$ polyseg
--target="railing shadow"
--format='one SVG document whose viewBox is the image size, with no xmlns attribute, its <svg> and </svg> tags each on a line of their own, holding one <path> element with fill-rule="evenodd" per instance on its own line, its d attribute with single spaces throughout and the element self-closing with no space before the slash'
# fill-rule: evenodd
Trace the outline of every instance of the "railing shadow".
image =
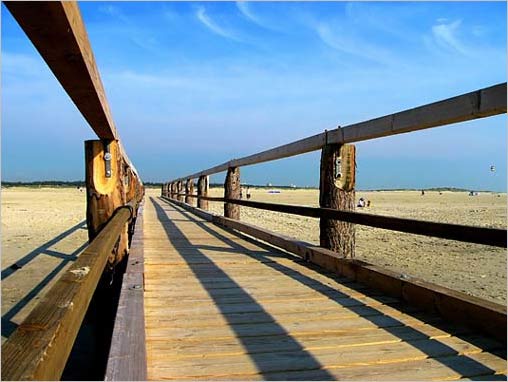
<svg viewBox="0 0 508 382">
<path fill-rule="evenodd" d="M 83 220 L 74 226 L 61 233 L 54 238 L 43 244 L 9 266 L 2 270 L 1 275 L 1 279 L 4 280 L 11 275 L 37 257 L 38 255 L 43 254 L 66 260 L 73 256 L 54 251 L 50 250 L 50 247 L 69 236 L 77 230 L 86 228 L 86 220 Z"/>
<path fill-rule="evenodd" d="M 11 320 L 39 294 L 61 271 L 67 264 L 76 260 L 78 255 L 88 246 L 88 241 L 81 245 L 71 253 L 67 254 L 49 249 L 51 247 L 80 229 L 86 227 L 86 221 L 84 220 L 53 238 L 29 253 L 3 270 L 1 275 L 2 281 L 21 269 L 41 254 L 48 255 L 62 260 L 61 262 L 34 287 L 13 306 L 6 312 L 2 315 L 1 322 L 1 333 L 2 337 L 7 338 L 14 332 L 18 325 Z"/>
<path fill-rule="evenodd" d="M 476 375 L 492 375 L 495 371 L 466 355 L 460 354 L 449 346 L 402 322 L 398 319 L 366 305 L 358 300 L 358 304 L 342 306 L 359 315 L 365 319 L 410 345 L 454 371 L 464 376 L 468 376 L 472 369 L 476 371 Z M 280 263 L 274 262 L 263 262 L 264 265 L 295 279 L 299 282 L 339 303 L 345 298 L 354 299 L 354 298 Z M 267 257 L 261 253 L 254 255 L 250 254 L 245 247 L 212 229 L 205 223 L 199 220 L 191 213 L 161 198 L 161 200 L 174 208 L 203 229 L 229 246 L 254 259 L 262 260 Z M 235 231 L 222 227 L 224 231 L 235 234 L 242 239 L 268 249 L 272 252 L 277 252 L 277 249 Z M 325 275 L 329 273 L 314 265 L 298 260 L 299 264 Z M 499 348 L 487 350 L 505 359 L 506 359 L 506 348 L 499 344 Z M 445 322 L 431 322 L 434 327 L 449 330 Z M 378 299 L 379 295 L 362 289 L 361 292 L 374 299 Z M 471 333 L 466 330 L 453 334 L 459 338 Z M 470 336 L 466 339 L 480 348 L 484 345 L 480 342 L 476 343 Z M 409 311 L 405 314 L 412 315 L 421 320 L 421 313 L 413 313 Z M 365 309 L 371 312 L 365 316 Z M 348 285 L 351 289 L 355 289 L 354 285 Z M 429 352 L 429 343 L 433 351 Z M 265 378 L 270 379 L 268 374 Z"/>
<path fill-rule="evenodd" d="M 256 365 L 261 375 L 266 379 L 268 374 L 263 370 L 263 361 L 259 353 L 252 351 L 252 341 L 248 341 L 245 336 L 252 335 L 250 331 L 241 325 L 235 325 L 227 313 L 227 307 L 217 290 L 210 288 L 208 284 L 201 280 L 212 272 L 216 277 L 226 280 L 240 290 L 239 297 L 243 304 L 247 304 L 256 306 L 256 312 L 263 317 L 270 332 L 278 333 L 285 336 L 285 341 L 299 352 L 299 357 L 294 359 L 295 364 L 303 363 L 310 369 L 315 369 L 320 371 L 316 374 L 316 378 L 320 380 L 329 380 L 334 379 L 332 375 L 322 368 L 322 365 L 315 359 L 311 353 L 307 352 L 299 342 L 295 339 L 250 295 L 246 292 L 218 266 L 197 248 L 193 256 L 194 259 L 198 258 L 201 262 L 207 265 L 206 270 L 201 269 L 203 264 L 198 267 L 194 264 L 186 260 L 185 256 L 181 255 L 182 259 L 186 261 L 191 270 L 227 321 L 249 356 Z M 154 198 L 151 198 L 156 211 L 157 216 L 164 228 L 168 238 L 175 246 L 178 251 L 178 246 L 192 246 L 191 242 L 186 238 L 184 233 L 168 218 L 166 212 Z M 174 234 L 178 235 L 178 242 L 175 242 Z"/>
</svg>

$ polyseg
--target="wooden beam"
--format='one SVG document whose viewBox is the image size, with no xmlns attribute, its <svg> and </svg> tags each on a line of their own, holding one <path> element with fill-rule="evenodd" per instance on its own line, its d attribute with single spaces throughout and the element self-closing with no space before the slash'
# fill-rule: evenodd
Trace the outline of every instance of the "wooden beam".
<svg viewBox="0 0 508 382">
<path fill-rule="evenodd" d="M 101 139 L 117 139 L 118 136 L 97 67 L 93 53 L 77 2 L 72 1 L 30 1 L 24 2 L 8 1 L 4 3 L 31 41 L 58 80 L 91 127 Z"/>
<path fill-rule="evenodd" d="M 77 2 L 73 1 L 9 1 L 3 2 L 31 41 L 57 79 L 90 126 L 100 139 L 105 140 L 119 139 L 119 135 L 116 129 L 85 26 Z M 128 157 L 120 141 L 119 149 L 123 159 L 136 177 L 136 188 L 142 190 L 142 183 L 135 167 Z"/>
<path fill-rule="evenodd" d="M 105 381 L 147 381 L 147 373 L 144 310 L 144 283 L 143 276 L 144 272 L 143 237 L 143 210 L 140 206 L 130 250 L 127 267 L 123 277 L 117 312 L 112 337 L 105 377 Z"/>
<path fill-rule="evenodd" d="M 256 238 L 297 255 L 308 261 L 340 275 L 345 276 L 381 291 L 386 294 L 400 299 L 412 305 L 428 311 L 437 313 L 448 320 L 469 326 L 504 343 L 507 341 L 506 319 L 507 320 L 506 306 L 475 297 L 410 276 L 401 277 L 401 274 L 359 260 L 342 258 L 335 252 L 264 229 L 247 223 L 217 215 L 171 200 L 171 202 L 191 212 L 220 226 L 235 230 Z"/>
<path fill-rule="evenodd" d="M 225 171 L 230 167 L 238 167 L 256 164 L 306 153 L 321 149 L 325 144 L 335 144 L 350 143 L 388 136 L 482 118 L 505 113 L 507 112 L 507 86 L 506 82 L 489 87 L 433 103 L 374 119 L 350 125 L 325 132 L 287 144 L 238 159 L 232 160 L 222 164 L 180 179 L 190 178 L 196 178 L 200 176 L 209 175 Z"/>
<path fill-rule="evenodd" d="M 378 228 L 402 232 L 465 242 L 488 245 L 505 248 L 507 247 L 507 229 L 501 229 L 425 221 L 387 216 L 362 213 L 350 211 L 342 211 L 333 209 L 271 203 L 241 200 L 227 199 L 219 197 L 202 197 L 207 201 L 224 202 L 241 205 L 248 207 L 261 209 L 317 218 L 325 218 L 341 220 L 346 222 Z"/>
<path fill-rule="evenodd" d="M 79 257 L 76 261 L 59 279 L 11 336 L 2 346 L 2 380 L 59 380 L 66 363 L 82 321 L 103 270 L 121 232 L 132 215 L 131 208 L 123 207 L 117 211 L 111 220 Z"/>
<path fill-rule="evenodd" d="M 322 150 L 320 169 L 320 196 L 319 200 L 321 208 L 327 208 L 345 211 L 354 211 L 355 207 L 355 147 L 352 145 L 334 145 L 325 145 Z M 341 220 L 322 217 L 320 220 L 320 246 L 339 253 L 342 257 L 353 258 L 355 253 L 355 225 Z"/>
</svg>

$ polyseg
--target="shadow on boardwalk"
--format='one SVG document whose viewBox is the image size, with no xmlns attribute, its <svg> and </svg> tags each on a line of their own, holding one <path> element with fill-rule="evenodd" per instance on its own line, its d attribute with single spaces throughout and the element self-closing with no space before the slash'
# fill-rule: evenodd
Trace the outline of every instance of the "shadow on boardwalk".
<svg viewBox="0 0 508 382">
<path fill-rule="evenodd" d="M 401 321 L 357 300 L 353 306 L 343 306 L 391 334 L 447 367 L 463 376 L 471 376 L 472 371 L 476 377 L 484 376 L 488 379 L 495 371 L 466 355 L 462 355 L 452 348 L 436 339 L 430 338 L 425 334 L 412 327 L 406 325 Z M 252 258 L 263 262 L 263 265 L 271 268 L 290 277 L 339 303 L 346 298 L 354 300 L 351 296 L 344 294 L 329 286 L 277 262 L 270 262 L 268 257 L 261 252 L 254 254 L 233 239 L 229 238 L 210 228 L 209 224 L 197 219 L 193 214 L 163 199 L 158 199 L 173 208 L 202 229 L 215 237 L 234 250 Z M 222 228 L 227 232 L 234 234 L 244 240 L 255 244 L 270 251 L 270 259 L 279 250 L 255 240 L 235 231 Z M 479 339 L 478 343 L 467 329 L 455 327 L 454 336 L 461 337 L 481 348 L 485 345 Z M 316 271 L 326 276 L 337 279 L 337 276 L 314 265 L 297 260 L 300 264 Z M 492 349 L 484 349 L 506 359 L 506 348 L 500 344 Z M 431 316 L 420 313 L 412 313 L 405 304 L 396 305 L 405 313 L 419 318 Z M 152 198 L 160 220 L 168 221 L 168 219 L 163 208 Z M 450 326 L 441 321 L 435 322 L 435 315 L 431 325 L 446 331 L 450 331 Z M 322 376 L 318 373 L 324 370 L 316 370 L 309 379 L 330 379 L 330 376 Z M 374 299 L 378 299 L 380 294 L 372 293 L 362 288 L 361 292 Z M 299 352 L 305 357 L 309 357 L 313 359 L 311 354 L 296 346 L 294 351 Z M 264 374 L 260 366 L 261 372 L 266 380 L 272 379 L 270 374 Z M 316 368 L 322 367 L 318 361 L 314 360 Z M 210 261 L 211 265 L 217 268 L 217 272 L 222 272 L 217 266 Z M 250 354 L 255 363 L 257 354 Z M 496 375 L 495 377 L 505 379 L 506 375 Z M 169 223 L 173 230 L 177 230 L 176 225 Z M 213 299 L 213 289 L 207 291 Z M 199 272 L 195 270 L 196 277 L 200 278 Z M 241 339 L 241 331 L 236 333 Z M 354 285 L 347 285 L 354 290 Z M 195 248 L 202 248 L 198 244 Z M 244 344 L 248 351 L 248 344 Z M 248 294 L 246 297 L 252 299 Z M 274 325 L 278 325 L 274 320 Z"/>
<path fill-rule="evenodd" d="M 224 317 L 229 323 L 230 327 L 235 333 L 237 338 L 242 344 L 264 378 L 267 379 L 269 375 L 264 372 L 260 353 L 251 351 L 252 343 L 246 336 L 251 333 L 246 331 L 245 327 L 241 325 L 234 325 L 226 311 L 227 307 L 221 298 L 216 289 L 212 289 L 208 284 L 202 282 L 203 277 L 212 273 L 217 277 L 226 280 L 240 291 L 239 298 L 244 304 L 251 304 L 257 306 L 258 314 L 264 317 L 263 321 L 269 325 L 271 331 L 286 335 L 286 341 L 290 347 L 298 350 L 298 357 L 294 359 L 294 362 L 303 364 L 312 369 L 319 370 L 315 377 L 320 380 L 330 380 L 334 377 L 323 369 L 321 364 L 308 352 L 267 312 L 263 308 L 253 297 L 246 292 L 232 279 L 212 261 L 198 249 L 193 255 L 194 259 L 198 259 L 201 264 L 199 267 L 192 263 L 187 261 L 188 265 L 196 277 L 212 299 Z M 193 246 L 190 242 L 174 223 L 169 219 L 165 211 L 155 199 L 151 198 L 156 210 L 158 219 L 162 222 L 168 238 L 175 246 Z M 177 244 L 174 239 L 175 233 L 179 236 Z M 182 259 L 186 260 L 185 254 L 180 254 Z M 206 264 L 206 268 L 203 272 L 203 264 Z"/>
</svg>

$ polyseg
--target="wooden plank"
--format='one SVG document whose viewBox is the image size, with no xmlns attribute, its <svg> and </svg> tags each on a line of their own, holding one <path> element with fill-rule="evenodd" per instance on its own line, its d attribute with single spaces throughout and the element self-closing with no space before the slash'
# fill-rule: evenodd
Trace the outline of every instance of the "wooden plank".
<svg viewBox="0 0 508 382">
<path fill-rule="evenodd" d="M 93 53 L 77 2 L 66 1 L 24 2 L 8 1 L 4 3 L 36 48 L 55 76 L 100 139 L 118 139 L 118 135 L 95 60 Z"/>
<path fill-rule="evenodd" d="M 482 376 L 482 380 L 490 380 L 490 376 L 506 373 L 506 361 L 487 353 L 476 353 L 472 354 L 423 359 L 400 362 L 386 363 L 376 363 L 368 365 L 341 366 L 325 368 L 330 375 L 329 379 L 343 380 L 404 381 L 410 381 L 415 379 L 422 380 L 456 380 L 466 376 L 470 378 Z M 322 369 L 287 371 L 252 375 L 242 374 L 232 375 L 227 379 L 236 381 L 251 380 L 301 380 L 306 381 L 323 379 Z M 158 369 L 153 368 L 153 378 L 166 374 L 167 370 L 162 368 Z M 181 378 L 179 379 L 210 380 L 211 376 L 201 376 L 203 377 Z M 497 380 L 496 376 L 492 380 Z"/>
<path fill-rule="evenodd" d="M 507 86 L 505 82 L 496 85 L 433 103 L 367 121 L 354 124 L 322 133 L 242 158 L 232 160 L 222 164 L 179 179 L 194 178 L 226 171 L 228 167 L 235 167 L 251 165 L 302 154 L 320 149 L 327 144 L 333 144 L 350 143 L 446 125 L 506 113 L 507 109 Z"/>
<path fill-rule="evenodd" d="M 141 206 L 136 221 L 135 231 L 132 239 L 126 272 L 124 273 L 116 317 L 112 337 L 105 376 L 105 381 L 142 381 L 147 380 L 146 348 L 143 288 L 144 279 L 143 254 L 143 210 Z"/>
<path fill-rule="evenodd" d="M 478 298 L 409 276 L 401 279 L 400 274 L 358 260 L 341 258 L 334 252 L 266 230 L 253 225 L 216 215 L 199 211 L 199 216 L 206 217 L 219 225 L 245 233 L 302 257 L 306 260 L 380 290 L 389 295 L 403 300 L 429 311 L 437 312 L 447 319 L 468 325 L 506 344 L 506 306 Z M 197 210 L 187 205 L 170 201 L 173 203 L 191 212 Z"/>
<path fill-rule="evenodd" d="M 460 355 L 467 356 L 481 353 L 484 349 L 472 345 L 468 342 L 454 337 L 435 339 L 428 339 L 377 344 L 369 343 L 365 346 L 360 346 L 338 348 L 324 348 L 316 347 L 311 354 L 318 364 L 322 365 L 327 369 L 354 367 L 388 364 L 399 364 L 405 362 Z M 163 356 L 152 359 L 152 367 L 164 367 L 170 376 L 176 379 L 181 378 L 207 376 L 217 378 L 241 374 L 245 375 L 273 373 L 277 372 L 311 370 L 316 368 L 316 362 L 306 358 L 301 349 L 293 351 L 282 351 L 267 353 L 257 353 L 252 358 L 241 354 L 218 358 L 219 357 L 195 359 L 171 359 L 171 363 Z M 489 361 L 496 366 L 497 371 L 503 372 L 502 358 L 490 355 Z M 451 364 L 449 368 L 462 374 L 468 373 L 468 369 L 461 366 L 455 366 Z M 418 379 L 426 374 L 423 369 Z"/>
<path fill-rule="evenodd" d="M 352 211 L 282 204 L 222 198 L 212 198 L 208 197 L 207 200 L 218 201 L 223 201 L 228 203 L 241 205 L 254 208 L 311 217 L 334 219 L 355 224 L 401 232 L 428 236 L 460 241 L 506 248 L 507 246 L 507 229 L 502 229 L 435 222 L 379 215 L 369 214 Z"/>
<path fill-rule="evenodd" d="M 125 224 L 131 216 L 131 211 L 126 208 L 121 208 L 70 268 L 60 278 L 12 335 L 2 346 L 2 380 L 59 380 L 84 316 L 103 270 L 121 231 Z"/>
</svg>

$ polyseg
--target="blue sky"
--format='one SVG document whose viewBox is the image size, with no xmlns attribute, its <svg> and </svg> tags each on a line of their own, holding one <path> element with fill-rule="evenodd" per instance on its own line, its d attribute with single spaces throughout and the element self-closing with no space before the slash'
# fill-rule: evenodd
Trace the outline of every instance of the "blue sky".
<svg viewBox="0 0 508 382">
<path fill-rule="evenodd" d="M 333 128 L 377 117 L 506 81 L 506 2 L 376 2 L 279 3 L 262 2 L 81 2 L 80 6 L 117 127 L 130 157 L 145 181 L 167 180 Z M 71 179 L 84 179 L 83 141 L 95 136 L 6 8 L 2 4 L 2 180 Z M 506 190 L 506 116 L 491 118 L 365 142 L 357 143 L 357 188 L 382 188 L 451 186 L 479 189 Z M 251 183 L 318 185 L 319 152 L 269 163 L 242 168 L 242 180 Z M 211 180 L 222 183 L 224 175 L 220 174 Z M 489 172 L 490 165 L 496 165 L 496 173 Z"/>
</svg>

